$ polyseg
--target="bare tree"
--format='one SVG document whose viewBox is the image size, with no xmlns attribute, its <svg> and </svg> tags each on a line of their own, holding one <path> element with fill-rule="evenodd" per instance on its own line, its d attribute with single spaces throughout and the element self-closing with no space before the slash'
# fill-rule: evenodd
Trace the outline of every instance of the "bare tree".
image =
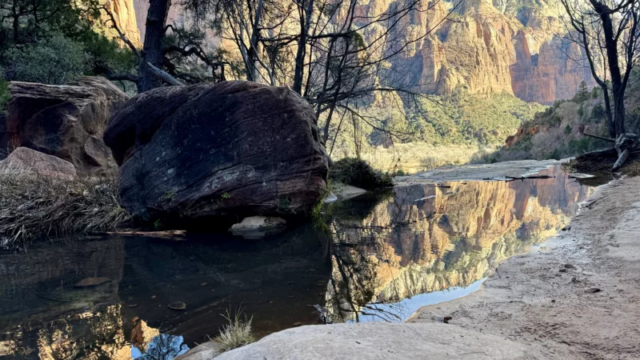
<svg viewBox="0 0 640 360">
<path fill-rule="evenodd" d="M 625 133 L 625 119 L 626 113 L 624 100 L 630 74 L 638 59 L 640 45 L 638 40 L 640 36 L 638 25 L 640 18 L 640 3 L 635 0 L 625 0 L 621 2 L 614 0 L 560 0 L 567 14 L 572 31 L 570 35 L 573 41 L 577 43 L 584 49 L 592 75 L 603 92 L 608 129 L 614 143 L 618 158 L 614 166 L 614 170 L 622 166 L 626 160 L 632 148 L 637 147 L 637 135 Z"/>
<path fill-rule="evenodd" d="M 171 4 L 171 0 L 151 0 L 147 16 L 144 44 L 142 49 L 138 49 L 126 36 L 118 26 L 113 14 L 107 6 L 99 8 L 108 15 L 107 24 L 117 32 L 121 40 L 138 58 L 137 74 L 114 74 L 108 69 L 104 70 L 106 76 L 112 80 L 127 80 L 135 83 L 139 92 L 147 91 L 167 83 L 171 85 L 184 85 L 178 78 L 188 83 L 202 82 L 204 78 L 185 72 L 180 71 L 179 64 L 190 57 L 212 70 L 212 82 L 225 80 L 224 69 L 225 63 L 215 54 L 208 54 L 203 47 L 204 35 L 200 32 L 188 31 L 166 23 L 168 11 Z"/>
<path fill-rule="evenodd" d="M 235 67 L 237 77 L 279 86 L 288 86 L 302 96 L 314 106 L 317 116 L 324 121 L 321 137 L 324 142 L 328 141 L 335 118 L 340 119 L 336 129 L 340 128 L 344 120 L 352 122 L 355 128 L 360 124 L 383 130 L 358 110 L 374 102 L 376 96 L 389 93 L 400 93 L 407 99 L 422 95 L 400 70 L 389 68 L 389 62 L 406 51 L 408 47 L 421 41 L 443 21 L 447 18 L 448 14 L 421 34 L 406 38 L 412 15 L 426 12 L 438 5 L 438 1 L 404 0 L 396 2 L 380 14 L 363 15 L 362 8 L 366 6 L 362 0 L 337 1 L 333 0 L 290 0 L 290 3 L 270 0 L 187 0 L 186 7 L 196 13 L 198 19 L 214 24 L 220 38 L 233 43 L 241 61 Z M 449 10 L 456 11 L 457 3 Z"/>
</svg>

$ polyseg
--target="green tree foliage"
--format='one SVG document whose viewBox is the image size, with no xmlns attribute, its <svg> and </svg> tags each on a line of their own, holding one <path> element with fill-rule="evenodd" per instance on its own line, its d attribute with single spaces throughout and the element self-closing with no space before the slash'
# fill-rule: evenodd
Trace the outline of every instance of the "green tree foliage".
<svg viewBox="0 0 640 360">
<path fill-rule="evenodd" d="M 77 79 L 86 72 L 87 64 L 87 56 L 81 44 L 73 41 L 59 33 L 57 33 L 50 38 L 18 48 L 11 48 L 5 55 L 5 60 L 8 65 L 7 70 L 12 76 L 12 78 L 23 81 L 53 84 L 64 84 Z"/>
<path fill-rule="evenodd" d="M 5 109 L 5 105 L 9 98 L 8 82 L 1 76 L 0 77 L 0 114 L 4 113 Z M 2 73 L 2 69 L 0 66 L 0 74 Z"/>
<path fill-rule="evenodd" d="M 128 49 L 123 49 L 114 41 L 108 39 L 95 31 L 100 15 L 97 0 L 0 0 L 0 65 L 4 69 L 2 74 L 5 79 L 59 84 L 67 83 L 83 75 L 94 75 L 107 73 L 111 69 L 130 69 L 133 65 L 132 55 Z"/>
<path fill-rule="evenodd" d="M 533 118 L 536 113 L 545 110 L 544 106 L 534 103 L 527 103 L 512 96 L 500 94 L 485 96 L 478 96 L 469 94 L 463 91 L 459 91 L 450 96 L 434 98 L 430 100 L 421 100 L 422 111 L 413 115 L 412 121 L 421 138 L 433 144 L 478 144 L 485 145 L 502 143 L 507 136 L 511 134 L 524 122 Z"/>
<path fill-rule="evenodd" d="M 574 95 L 573 101 L 579 103 L 583 102 L 589 99 L 592 95 L 587 88 L 586 82 L 582 81 L 580 84 L 578 92 Z"/>
</svg>

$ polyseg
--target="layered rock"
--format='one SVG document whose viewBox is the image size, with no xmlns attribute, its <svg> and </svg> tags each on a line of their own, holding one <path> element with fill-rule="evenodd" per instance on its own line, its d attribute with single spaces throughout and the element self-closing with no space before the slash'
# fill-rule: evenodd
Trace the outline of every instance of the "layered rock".
<svg viewBox="0 0 640 360">
<path fill-rule="evenodd" d="M 328 167 L 328 157 L 319 141 L 315 115 L 310 105 L 288 88 L 278 88 L 247 82 L 236 81 L 214 84 L 160 88 L 135 96 L 111 120 L 103 138 L 120 166 L 120 192 L 122 205 L 134 214 L 142 217 L 178 215 L 186 219 L 213 216 L 239 218 L 256 215 L 296 216 L 307 213 L 325 192 Z"/>
<path fill-rule="evenodd" d="M 8 142 L 13 147 L 22 146 L 48 154 L 70 162 L 76 167 L 79 176 L 105 175 L 117 171 L 117 167 L 102 139 L 102 135 L 112 114 L 127 100 L 128 96 L 107 80 L 99 77 L 87 77 L 72 85 L 50 85 L 20 82 L 12 82 L 10 86 L 11 98 L 8 104 L 8 114 L 6 122 L 6 129 L 9 138 Z"/>
<path fill-rule="evenodd" d="M 584 52 L 579 45 L 566 38 L 555 38 L 542 44 L 537 54 L 532 54 L 529 43 L 525 33 L 521 31 L 517 36 L 516 46 L 518 61 L 511 66 L 511 74 L 513 81 L 513 91 L 516 96 L 526 101 L 533 101 L 545 104 L 550 104 L 559 99 L 568 99 L 574 96 L 583 81 L 591 88 L 596 85 L 591 75 Z"/>
<path fill-rule="evenodd" d="M 21 174 L 38 175 L 64 179 L 69 180 L 74 180 L 77 174 L 74 165 L 69 162 L 54 156 L 45 154 L 25 147 L 19 147 L 14 151 L 5 159 L 0 162 L 0 174 Z"/>
<path fill-rule="evenodd" d="M 559 99 L 571 98 L 576 92 L 581 82 L 585 81 L 590 86 L 595 85 L 585 62 L 575 61 L 585 57 L 575 44 L 568 44 L 568 40 L 555 37 L 565 32 L 564 24 L 559 18 L 563 10 L 554 1 L 504 0 L 464 0 L 452 10 L 453 3 L 435 0 L 428 0 L 421 4 L 419 9 L 402 18 L 389 36 L 393 39 L 386 49 L 377 49 L 389 53 L 400 52 L 388 60 L 391 70 L 383 76 L 406 88 L 410 87 L 424 93 L 448 95 L 460 87 L 472 94 L 511 94 L 524 100 L 549 104 Z M 389 0 L 359 0 L 355 7 L 356 23 L 362 26 L 385 13 L 393 13 L 397 3 Z M 143 36 L 148 2 L 144 0 L 135 0 L 135 6 L 140 32 Z M 386 30 L 381 23 L 367 27 L 363 35 L 366 44 L 381 37 Z M 185 15 L 179 4 L 173 4 L 168 15 L 168 22 L 185 23 Z M 228 56 L 235 57 L 239 55 L 232 44 L 212 37 L 209 42 L 228 51 Z M 335 15 L 338 23 L 348 14 L 346 6 Z"/>
<path fill-rule="evenodd" d="M 113 16 L 116 25 L 132 43 L 136 47 L 142 47 L 141 36 L 140 31 L 138 26 L 137 11 L 133 0 L 108 0 L 104 1 L 100 1 Z M 125 44 L 121 42 L 119 35 L 112 27 L 111 19 L 109 15 L 103 12 L 102 14 L 102 21 L 104 25 L 99 26 L 99 30 L 101 30 L 110 37 L 120 42 L 123 47 Z M 146 13 L 145 11 L 145 18 L 140 24 L 141 29 L 145 27 Z"/>
<path fill-rule="evenodd" d="M 407 76 L 403 82 L 428 93 L 450 94 L 457 88 L 463 88 L 473 94 L 486 94 L 501 93 L 512 94 L 524 100 L 549 104 L 558 99 L 570 98 L 575 94 L 582 80 L 593 86 L 588 68 L 576 60 L 585 57 L 577 45 L 571 44 L 565 39 L 555 39 L 556 34 L 563 32 L 563 26 L 552 6 L 545 4 L 519 8 L 514 4 L 504 1 L 494 1 L 494 5 L 483 0 L 466 0 L 450 15 L 448 21 L 441 21 L 450 10 L 444 2 L 433 2 L 427 12 L 417 13 L 410 17 L 410 22 L 404 27 L 407 50 L 391 60 L 393 66 Z M 425 39 L 410 43 L 418 34 L 430 33 Z M 515 7 L 517 11 L 509 10 Z"/>
</svg>

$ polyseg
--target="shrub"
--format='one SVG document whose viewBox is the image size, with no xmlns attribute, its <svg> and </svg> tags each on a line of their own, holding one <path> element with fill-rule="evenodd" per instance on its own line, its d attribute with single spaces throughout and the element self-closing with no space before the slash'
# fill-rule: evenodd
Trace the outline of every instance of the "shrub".
<svg viewBox="0 0 640 360">
<path fill-rule="evenodd" d="M 3 114 L 5 111 L 5 105 L 8 100 L 9 100 L 10 96 L 10 95 L 8 87 L 8 83 L 4 78 L 4 73 L 1 67 L 0 70 L 0 114 Z"/>
<path fill-rule="evenodd" d="M 79 233 L 86 233 L 111 230 L 130 218 L 128 212 L 121 208 L 117 199 L 117 187 L 115 181 L 71 181 L 31 175 L 0 174 L 0 243 L 2 247 L 22 246 L 29 241 L 41 238 L 59 237 Z"/>
<path fill-rule="evenodd" d="M 225 352 L 251 343 L 255 341 L 251 328 L 252 318 L 246 319 L 246 317 L 242 318 L 240 311 L 237 312 L 232 316 L 228 310 L 226 314 L 222 316 L 227 320 L 228 324 L 224 325 L 222 330 L 220 330 L 219 334 L 213 341 L 219 344 L 219 348 L 221 352 Z"/>
<path fill-rule="evenodd" d="M 23 50 L 12 49 L 7 52 L 7 66 L 6 71 L 11 74 L 10 79 L 22 81 L 34 82 L 50 84 L 65 84 L 78 78 L 83 75 L 86 69 L 86 63 L 87 57 L 81 44 L 74 42 L 61 34 L 55 34 L 46 42 L 36 43 L 25 46 Z"/>
<path fill-rule="evenodd" d="M 393 180 L 389 174 L 383 174 L 382 172 L 375 170 L 368 164 L 365 161 L 353 158 L 345 158 L 334 163 L 330 170 L 329 177 L 332 181 L 340 182 L 345 184 L 354 186 L 369 190 L 393 186 Z"/>
</svg>

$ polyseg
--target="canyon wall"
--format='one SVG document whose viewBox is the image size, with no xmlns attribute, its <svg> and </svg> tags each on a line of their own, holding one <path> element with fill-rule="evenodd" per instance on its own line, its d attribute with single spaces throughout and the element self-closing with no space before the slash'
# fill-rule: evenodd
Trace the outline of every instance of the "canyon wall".
<svg viewBox="0 0 640 360">
<path fill-rule="evenodd" d="M 139 14 L 138 9 L 134 5 L 134 0 L 101 0 L 100 3 L 105 6 L 105 8 L 111 12 L 117 26 L 136 47 L 141 47 L 141 31 L 138 29 L 144 29 L 145 21 L 139 22 L 136 16 Z M 114 39 L 119 39 L 119 35 L 115 30 L 111 28 L 112 24 L 109 15 L 103 12 L 102 15 L 102 23 L 99 25 L 97 30 Z M 146 10 L 144 13 L 146 19 Z"/>
<path fill-rule="evenodd" d="M 464 88 L 472 94 L 488 94 L 503 93 L 513 95 L 526 101 L 550 104 L 556 100 L 572 98 L 583 80 L 590 86 L 595 86 L 582 51 L 576 44 L 570 42 L 564 34 L 565 29 L 560 19 L 561 11 L 553 5 L 541 3 L 529 6 L 521 3 L 512 13 L 500 11 L 505 5 L 496 6 L 484 0 L 465 0 L 454 8 L 452 3 L 433 1 L 428 12 L 417 12 L 408 18 L 406 42 L 407 50 L 392 60 L 395 70 L 406 75 L 405 82 L 427 93 L 438 94 L 449 94 L 457 88 Z M 423 39 L 415 40 L 415 34 L 430 34 Z M 442 21 L 449 12 L 448 20 Z"/>
<path fill-rule="evenodd" d="M 402 50 L 390 60 L 391 69 L 403 84 L 424 93 L 446 95 L 461 87 L 472 94 L 490 94 L 503 93 L 515 96 L 526 101 L 550 104 L 556 100 L 572 98 L 584 80 L 589 87 L 595 86 L 580 48 L 566 39 L 564 26 L 560 18 L 562 11 L 554 2 L 519 0 L 466 0 L 456 1 L 424 0 L 420 7 L 424 11 L 416 11 L 402 19 L 402 24 L 397 27 L 397 37 L 405 42 L 395 42 L 387 51 Z M 357 6 L 357 16 L 363 19 L 371 18 L 392 10 L 396 2 L 389 0 L 360 0 Z M 133 3 L 126 6 L 115 6 L 114 10 L 125 9 L 128 18 L 137 23 L 141 39 L 143 40 L 148 0 L 117 0 Z M 178 4 L 170 9 L 168 22 L 184 23 L 184 16 Z M 366 41 L 380 34 L 385 29 L 375 28 L 363 35 Z M 131 7 L 135 8 L 136 19 L 131 18 L 129 11 Z"/>
</svg>

